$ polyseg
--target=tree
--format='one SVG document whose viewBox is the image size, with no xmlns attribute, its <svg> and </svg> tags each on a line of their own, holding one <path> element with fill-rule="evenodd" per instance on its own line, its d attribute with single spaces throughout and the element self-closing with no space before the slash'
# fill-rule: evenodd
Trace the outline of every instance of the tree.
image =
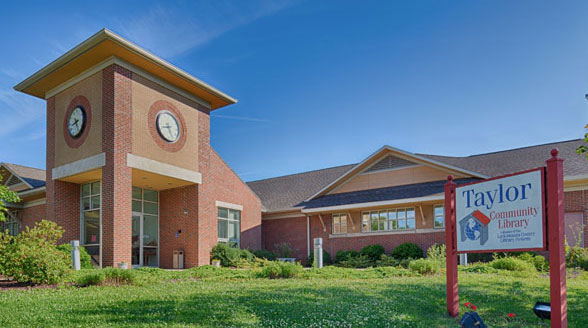
<svg viewBox="0 0 588 328">
<path fill-rule="evenodd" d="M 9 190 L 8 187 L 4 186 L 5 185 L 0 185 L 0 222 L 2 222 L 6 220 L 6 211 L 7 213 L 6 203 L 16 203 L 20 201 L 18 194 L 14 192 Z M 2 181 L 2 175 L 0 175 L 0 181 Z"/>
</svg>

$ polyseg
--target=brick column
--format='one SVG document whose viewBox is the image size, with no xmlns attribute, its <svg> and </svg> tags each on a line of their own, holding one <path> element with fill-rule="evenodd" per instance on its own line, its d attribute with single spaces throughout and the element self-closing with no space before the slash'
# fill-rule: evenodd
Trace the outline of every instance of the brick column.
<svg viewBox="0 0 588 328">
<path fill-rule="evenodd" d="M 198 224 L 198 245 L 196 250 L 198 255 L 197 266 L 210 264 L 210 252 L 212 248 L 218 241 L 217 223 L 216 216 L 217 216 L 214 197 L 214 187 L 210 177 L 210 158 L 211 154 L 210 141 L 210 120 L 209 111 L 203 108 L 199 108 L 198 124 L 199 128 L 198 137 L 199 166 L 198 168 L 202 175 L 202 183 L 197 186 L 198 190 L 198 216 L 197 220 Z"/>
<path fill-rule="evenodd" d="M 131 104 L 131 78 L 132 74 L 129 70 L 113 64 L 103 70 L 103 134 L 102 147 L 106 159 L 106 163 L 102 171 L 102 266 L 114 266 L 123 261 L 131 264 L 132 230 L 132 205 L 131 201 L 132 187 L 132 171 L 126 164 L 127 153 L 131 152 L 131 121 L 132 117 Z"/>
<path fill-rule="evenodd" d="M 62 122 L 55 122 L 55 97 L 52 97 L 47 100 L 47 128 L 46 151 L 46 211 L 45 218 L 55 222 L 65 230 L 65 231 L 59 243 L 66 243 L 71 241 L 80 239 L 80 190 L 79 185 L 52 179 L 52 170 L 55 166 L 55 125 Z"/>
</svg>

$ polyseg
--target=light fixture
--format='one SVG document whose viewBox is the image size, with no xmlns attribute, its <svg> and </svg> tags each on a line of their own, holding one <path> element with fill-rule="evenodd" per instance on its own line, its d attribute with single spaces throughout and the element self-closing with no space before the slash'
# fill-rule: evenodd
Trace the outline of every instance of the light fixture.
<svg viewBox="0 0 588 328">
<path fill-rule="evenodd" d="M 538 317 L 542 319 L 543 320 L 545 319 L 550 320 L 551 318 L 551 308 L 550 303 L 542 302 L 536 302 L 535 306 L 533 307 L 533 311 L 536 315 Z"/>
<path fill-rule="evenodd" d="M 484 323 L 476 311 L 471 311 L 470 312 L 466 312 L 463 316 L 460 321 L 460 324 L 462 328 L 487 328 L 487 327 Z"/>
</svg>

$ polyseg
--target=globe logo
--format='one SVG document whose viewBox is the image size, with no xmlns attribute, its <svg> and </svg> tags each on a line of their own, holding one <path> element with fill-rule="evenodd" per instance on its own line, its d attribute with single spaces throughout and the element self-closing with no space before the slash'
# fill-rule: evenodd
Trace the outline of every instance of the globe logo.
<svg viewBox="0 0 588 328">
<path fill-rule="evenodd" d="M 473 241 L 474 241 L 479 239 L 481 234 L 479 221 L 478 222 L 472 218 L 470 218 L 467 223 L 465 227 L 465 234 L 467 238 Z"/>
</svg>

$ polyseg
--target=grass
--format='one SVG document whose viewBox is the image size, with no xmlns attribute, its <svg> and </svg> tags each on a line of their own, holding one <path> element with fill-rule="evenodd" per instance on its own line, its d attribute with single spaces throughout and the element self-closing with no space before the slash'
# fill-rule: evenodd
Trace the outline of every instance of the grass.
<svg viewBox="0 0 588 328">
<path fill-rule="evenodd" d="M 380 268 L 361 270 L 328 267 L 320 270 L 306 270 L 296 279 L 275 279 L 259 278 L 255 270 L 235 270 L 204 267 L 180 272 L 148 269 L 135 271 L 138 285 L 77 287 L 65 286 L 59 288 L 0 292 L 0 327 L 21 326 L 78 326 L 91 327 L 114 326 L 134 326 L 275 327 L 458 327 L 457 321 L 447 317 L 445 307 L 445 275 L 422 276 L 400 268 Z M 548 322 L 543 323 L 535 317 L 531 310 L 535 300 L 549 300 L 549 280 L 545 274 L 508 272 L 501 270 L 490 273 L 471 273 L 461 270 L 459 274 L 460 286 L 460 304 L 472 302 L 489 327 L 549 327 Z M 588 273 L 568 277 L 568 315 L 570 327 L 588 327 L 588 318 L 584 315 L 588 309 Z M 516 321 L 506 322 L 506 315 L 509 311 L 517 314 Z M 462 305 L 460 314 L 466 312 Z"/>
</svg>

